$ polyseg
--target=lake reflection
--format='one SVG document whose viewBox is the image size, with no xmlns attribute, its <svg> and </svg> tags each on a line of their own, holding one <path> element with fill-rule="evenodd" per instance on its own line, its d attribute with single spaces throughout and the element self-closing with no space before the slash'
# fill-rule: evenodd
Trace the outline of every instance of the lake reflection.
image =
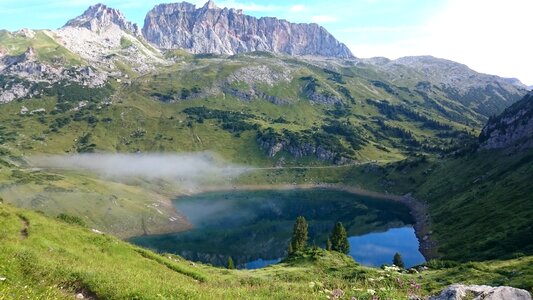
<svg viewBox="0 0 533 300">
<path fill-rule="evenodd" d="M 418 251 L 418 242 L 410 225 L 413 221 L 406 207 L 396 202 L 355 195 L 346 192 L 320 189 L 305 190 L 213 192 L 178 198 L 174 202 L 176 209 L 185 215 L 193 225 L 193 229 L 186 232 L 152 236 L 143 236 L 130 239 L 133 243 L 162 252 L 176 253 L 190 260 L 224 266 L 231 255 L 238 268 L 254 269 L 278 262 L 287 255 L 287 249 L 296 217 L 301 215 L 305 217 L 309 224 L 309 244 L 324 247 L 326 239 L 337 221 L 342 221 L 347 230 L 351 247 L 350 255 L 362 264 L 378 266 L 385 263 L 390 264 L 395 252 L 401 252 L 407 267 L 425 261 Z"/>
</svg>

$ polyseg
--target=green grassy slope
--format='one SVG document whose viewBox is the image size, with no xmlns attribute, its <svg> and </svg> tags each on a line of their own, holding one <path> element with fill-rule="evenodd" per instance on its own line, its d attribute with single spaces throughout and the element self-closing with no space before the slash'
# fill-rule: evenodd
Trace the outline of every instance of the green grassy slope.
<svg viewBox="0 0 533 300">
<path fill-rule="evenodd" d="M 38 60 L 48 63 L 55 64 L 62 64 L 67 66 L 82 65 L 84 61 L 77 54 L 73 53 L 58 43 L 55 39 L 50 31 L 40 30 L 35 32 L 35 35 L 31 38 L 4 31 L 0 31 L 0 50 L 4 50 L 6 54 L 16 56 L 24 53 L 29 48 L 31 47 L 36 51 Z"/>
<path fill-rule="evenodd" d="M 357 66 L 338 68 L 338 71 L 286 57 L 264 57 L 256 55 L 221 58 L 207 58 L 189 57 L 170 67 L 161 67 L 155 72 L 137 78 L 130 84 L 112 83 L 103 88 L 91 89 L 80 87 L 56 87 L 38 101 L 24 100 L 5 104 L 0 114 L 5 132 L 16 132 L 12 139 L 4 142 L 9 147 L 22 149 L 25 154 L 99 151 L 114 152 L 174 152 L 212 150 L 232 161 L 254 165 L 293 164 L 318 164 L 316 155 L 308 154 L 301 158 L 293 152 L 282 151 L 272 158 L 267 157 L 265 148 L 261 149 L 258 137 L 265 141 L 287 142 L 298 149 L 313 145 L 334 153 L 335 158 L 327 158 L 327 163 L 340 162 L 344 159 L 363 161 L 377 160 L 382 162 L 397 161 L 416 153 L 436 155 L 452 151 L 468 140 L 480 129 L 480 121 L 484 118 L 465 107 L 458 107 L 465 119 L 454 119 L 427 104 L 427 99 L 412 91 L 413 86 L 397 87 L 382 81 L 385 75 Z M 31 109 L 46 108 L 47 114 L 21 117 L 18 113 L 23 105 Z M 248 74 L 250 68 L 264 70 L 267 83 Z M 338 101 L 336 105 L 313 102 L 310 97 L 324 97 Z M 89 101 L 89 105 L 78 111 L 72 111 L 82 101 Z M 286 80 L 274 80 L 268 76 L 288 76 Z M 111 106 L 102 104 L 110 99 L 114 102 Z"/>
<path fill-rule="evenodd" d="M 428 200 L 437 239 L 441 245 L 440 250 L 447 258 L 458 260 L 480 260 L 533 254 L 533 186 L 530 181 L 533 173 L 533 151 L 517 155 L 507 156 L 497 152 L 472 155 L 449 161 L 434 169 L 428 179 L 420 186 L 416 188 L 416 197 Z"/>
<path fill-rule="evenodd" d="M 483 264 L 469 264 L 441 269 L 436 265 L 429 271 L 412 275 L 363 267 L 356 264 L 348 256 L 317 250 L 311 251 L 280 264 L 260 270 L 250 271 L 225 270 L 200 264 L 194 264 L 172 255 L 160 255 L 133 246 L 110 236 L 93 233 L 83 227 L 48 218 L 38 213 L 17 209 L 5 204 L 0 205 L 0 299 L 24 298 L 41 299 L 70 299 L 77 293 L 102 299 L 123 299 L 128 298 L 151 299 L 211 299 L 215 298 L 232 299 L 321 299 L 336 289 L 341 289 L 348 297 L 370 298 L 373 291 L 381 298 L 402 299 L 412 294 L 423 295 L 436 292 L 448 283 L 460 281 L 467 283 L 505 284 L 531 289 L 531 258 L 524 258 L 508 261 L 496 261 Z M 417 289 L 414 282 L 422 288 Z"/>
<path fill-rule="evenodd" d="M 345 167 L 339 175 L 327 177 L 330 182 L 340 181 L 372 190 L 386 191 L 400 195 L 411 193 L 420 201 L 424 202 L 428 207 L 433 235 L 438 243 L 439 254 L 444 258 L 461 261 L 489 259 L 533 254 L 532 220 L 533 216 L 533 187 L 530 182 L 533 171 L 533 151 L 529 150 L 524 152 L 509 154 L 502 151 L 488 151 L 465 154 L 455 158 L 439 159 L 416 158 L 383 166 L 376 166 Z M 302 177 L 308 180 L 317 180 L 307 175 Z"/>
</svg>

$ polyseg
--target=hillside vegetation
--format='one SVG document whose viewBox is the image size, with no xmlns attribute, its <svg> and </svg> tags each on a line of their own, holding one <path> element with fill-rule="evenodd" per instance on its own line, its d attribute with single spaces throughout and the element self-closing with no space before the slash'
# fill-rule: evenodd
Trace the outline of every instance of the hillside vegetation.
<svg viewBox="0 0 533 300">
<path fill-rule="evenodd" d="M 435 263 L 430 264 L 430 270 L 416 275 L 403 274 L 393 271 L 374 269 L 360 266 L 347 256 L 321 250 L 310 250 L 272 267 L 253 271 L 226 270 L 189 262 L 175 255 L 161 255 L 130 245 L 110 236 L 94 233 L 68 218 L 62 218 L 72 223 L 51 219 L 40 214 L 0 204 L 0 261 L 5 262 L 0 265 L 0 299 L 24 298 L 41 299 L 70 299 L 78 293 L 97 299 L 118 299 L 131 298 L 154 299 L 158 298 L 175 299 L 211 299 L 215 298 L 234 299 L 246 298 L 251 299 L 321 299 L 341 291 L 346 297 L 370 297 L 374 294 L 381 298 L 404 298 L 410 295 L 423 295 L 435 292 L 450 282 L 505 284 L 531 289 L 531 258 L 525 258 L 502 262 L 496 261 L 479 264 L 474 263 L 458 266 Z"/>
</svg>

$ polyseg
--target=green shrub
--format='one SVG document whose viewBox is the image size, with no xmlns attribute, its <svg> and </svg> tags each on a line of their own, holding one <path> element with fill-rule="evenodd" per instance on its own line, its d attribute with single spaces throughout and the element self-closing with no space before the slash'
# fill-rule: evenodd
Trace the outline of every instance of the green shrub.
<svg viewBox="0 0 533 300">
<path fill-rule="evenodd" d="M 70 224 L 78 225 L 84 227 L 86 227 L 87 226 L 83 219 L 79 218 L 81 217 L 65 214 L 66 213 L 62 213 L 57 216 L 57 219 Z"/>
</svg>

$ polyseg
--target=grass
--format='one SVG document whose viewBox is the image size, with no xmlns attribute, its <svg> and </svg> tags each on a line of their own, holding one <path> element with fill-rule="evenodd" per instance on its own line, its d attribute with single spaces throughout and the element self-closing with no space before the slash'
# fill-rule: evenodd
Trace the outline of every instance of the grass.
<svg viewBox="0 0 533 300">
<path fill-rule="evenodd" d="M 25 208 L 43 212 L 52 217 L 58 216 L 62 213 L 79 218 L 90 227 L 121 237 L 127 237 L 149 233 L 158 233 L 178 231 L 188 228 L 189 224 L 183 221 L 170 223 L 169 218 L 177 215 L 169 201 L 170 195 L 165 193 L 164 189 L 153 183 L 148 188 L 144 187 L 142 181 L 118 182 L 95 177 L 88 174 L 81 174 L 64 172 L 54 173 L 19 171 L 18 179 L 14 179 L 10 171 L 2 169 L 0 175 L 4 179 L 0 189 L 0 194 L 6 203 L 10 203 Z M 174 188 L 173 193 L 179 192 L 179 188 Z"/>
<path fill-rule="evenodd" d="M 83 60 L 77 55 L 71 52 L 56 42 L 48 31 L 37 30 L 39 31 L 35 31 L 35 37 L 31 38 L 27 38 L 9 33 L 4 31 L 0 33 L 0 43 L 7 51 L 9 55 L 19 55 L 25 52 L 29 47 L 33 47 L 35 50 L 39 59 L 46 62 L 54 64 L 54 60 L 60 59 L 64 65 L 70 66 L 83 65 Z"/>
<path fill-rule="evenodd" d="M 364 299 L 374 292 L 381 298 L 401 299 L 411 294 L 425 295 L 437 292 L 448 282 L 485 283 L 503 282 L 515 286 L 531 289 L 531 256 L 513 260 L 465 264 L 450 268 L 429 270 L 417 275 L 405 274 L 360 266 L 347 256 L 321 250 L 310 250 L 277 265 L 253 271 L 227 270 L 200 264 L 193 264 L 175 255 L 160 255 L 138 248 L 107 235 L 96 234 L 83 227 L 62 222 L 31 211 L 23 210 L 4 204 L 0 204 L 0 277 L 7 278 L 0 282 L 0 299 L 27 297 L 34 299 L 67 299 L 80 292 L 106 299 L 140 298 L 145 299 L 165 298 L 170 299 L 211 299 L 215 298 L 234 299 L 320 299 L 338 289 L 342 290 L 348 298 L 354 296 Z M 28 223 L 28 234 L 25 238 L 20 232 L 24 224 L 19 216 L 24 216 Z M 414 280 L 420 288 L 410 286 Z"/>
<path fill-rule="evenodd" d="M 533 154 L 530 150 L 523 153 L 507 156 L 503 153 L 495 152 L 488 152 L 471 155 L 448 161 L 435 167 L 427 180 L 416 189 L 416 195 L 421 199 L 427 199 L 432 217 L 437 238 L 442 244 L 440 248 L 446 258 L 458 260 L 481 260 L 533 254 L 532 220 L 533 216 L 533 187 L 530 183 L 530 176 L 533 172 Z M 461 232 L 460 236 L 455 232 Z"/>
<path fill-rule="evenodd" d="M 124 37 L 121 37 L 120 41 L 120 45 L 122 49 L 124 49 L 128 48 L 133 45 L 132 41 L 127 38 L 123 36 Z"/>
</svg>

